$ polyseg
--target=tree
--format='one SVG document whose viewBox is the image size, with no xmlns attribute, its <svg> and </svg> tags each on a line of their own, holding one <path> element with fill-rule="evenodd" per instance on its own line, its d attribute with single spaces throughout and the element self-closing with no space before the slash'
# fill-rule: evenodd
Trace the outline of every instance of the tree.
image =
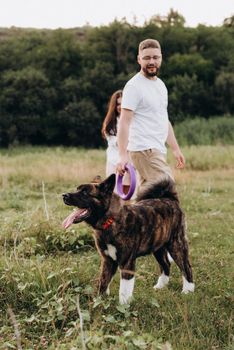
<svg viewBox="0 0 234 350">
<path fill-rule="evenodd" d="M 173 75 L 182 75 L 186 74 L 190 76 L 196 75 L 199 80 L 203 80 L 205 84 L 213 82 L 215 70 L 214 72 L 213 62 L 211 60 L 205 59 L 198 53 L 187 54 L 183 54 L 176 53 L 169 58 L 167 62 L 166 66 L 164 70 L 164 74 L 169 77 Z"/>
<path fill-rule="evenodd" d="M 177 11 L 172 8 L 171 8 L 167 16 L 155 15 L 151 17 L 150 22 L 160 28 L 165 27 L 175 27 L 179 26 L 183 27 L 185 23 L 185 18 Z"/>
<path fill-rule="evenodd" d="M 54 88 L 50 86 L 49 80 L 41 70 L 32 67 L 28 67 L 17 71 L 9 70 L 4 72 L 0 81 L 0 111 L 4 113 L 8 113 L 15 115 L 47 114 L 54 99 L 56 94 Z"/>
<path fill-rule="evenodd" d="M 224 26 L 234 28 L 234 15 L 233 15 L 229 17 L 224 19 L 223 24 Z"/>
<path fill-rule="evenodd" d="M 211 106 L 207 103 L 208 97 L 207 91 L 206 91 L 202 82 L 199 82 L 196 75 L 191 76 L 191 77 L 186 74 L 174 76 L 168 80 L 167 84 L 169 92 L 169 116 L 172 121 L 181 121 L 185 119 L 189 116 L 205 116 L 209 115 L 210 110 Z"/>
<path fill-rule="evenodd" d="M 220 74 L 216 77 L 215 84 L 215 90 L 217 101 L 217 108 L 219 112 L 224 113 L 230 114 L 234 112 L 234 93 L 233 95 L 234 87 L 234 73 L 230 72 L 220 72 Z"/>
<path fill-rule="evenodd" d="M 60 111 L 56 119 L 57 130 L 58 132 L 56 136 L 56 143 L 60 144 L 82 146 L 90 148 L 99 146 L 101 138 L 101 128 L 102 120 L 95 106 L 92 101 L 88 98 L 82 100 L 79 102 L 72 102 L 67 105 L 64 110 Z"/>
</svg>

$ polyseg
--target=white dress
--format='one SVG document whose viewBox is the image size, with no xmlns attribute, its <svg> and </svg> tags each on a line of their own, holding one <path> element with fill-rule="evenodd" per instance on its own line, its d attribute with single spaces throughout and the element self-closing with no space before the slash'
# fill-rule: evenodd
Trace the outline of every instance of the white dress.
<svg viewBox="0 0 234 350">
<path fill-rule="evenodd" d="M 116 175 L 116 168 L 117 164 L 119 161 L 119 153 L 117 143 L 117 136 L 115 135 L 106 135 L 106 139 L 108 144 L 106 151 L 106 175 L 107 177 L 112 174 L 115 173 Z M 123 179 L 123 184 L 126 185 L 130 185 L 130 177 L 128 173 L 126 172 Z M 115 191 L 116 193 L 116 189 L 115 187 Z"/>
<path fill-rule="evenodd" d="M 106 176 L 108 176 L 111 174 L 116 173 L 116 166 L 119 160 L 119 156 L 117 142 L 117 136 L 115 135 L 106 135 L 106 139 L 108 144 L 106 151 Z"/>
</svg>

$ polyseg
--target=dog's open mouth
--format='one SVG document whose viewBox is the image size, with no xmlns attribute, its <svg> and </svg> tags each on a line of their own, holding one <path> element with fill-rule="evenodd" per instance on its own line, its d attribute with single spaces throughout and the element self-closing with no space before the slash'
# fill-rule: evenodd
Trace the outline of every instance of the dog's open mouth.
<svg viewBox="0 0 234 350">
<path fill-rule="evenodd" d="M 78 209 L 74 209 L 72 213 L 67 217 L 65 219 L 62 224 L 62 225 L 66 230 L 69 227 L 73 224 L 78 223 L 82 221 L 89 216 L 90 213 L 88 209 L 82 209 L 76 208 Z"/>
</svg>

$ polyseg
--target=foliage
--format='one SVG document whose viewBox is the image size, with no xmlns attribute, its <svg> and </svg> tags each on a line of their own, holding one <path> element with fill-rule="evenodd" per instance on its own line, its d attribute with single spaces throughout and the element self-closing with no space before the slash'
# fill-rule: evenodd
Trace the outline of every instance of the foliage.
<svg viewBox="0 0 234 350">
<path fill-rule="evenodd" d="M 233 93 L 234 89 L 234 73 L 225 72 L 221 72 L 216 78 L 215 83 L 216 98 L 217 108 L 220 112 L 221 110 L 224 112 L 228 114 L 230 114 L 234 109 L 234 97 Z"/>
<path fill-rule="evenodd" d="M 169 100 L 170 102 L 168 107 L 170 118 L 173 122 L 178 122 L 182 121 L 186 119 L 192 119 L 192 117 L 188 118 L 188 116 L 195 116 L 202 111 L 202 115 L 205 116 L 209 115 L 210 107 L 213 107 L 206 103 L 208 99 L 209 103 L 210 102 L 205 89 L 202 82 L 198 80 L 197 76 L 195 74 L 190 77 L 187 73 L 183 75 L 177 75 L 173 76 L 168 80 L 169 92 Z M 181 108 L 181 101 L 183 101 L 183 108 Z M 203 102 L 201 107 L 201 102 Z"/>
<path fill-rule="evenodd" d="M 106 26 L 51 30 L 17 29 L 19 28 L 1 29 L 0 35 L 0 146 L 8 146 L 14 144 L 81 145 L 85 147 L 103 146 L 100 130 L 102 122 L 106 113 L 107 105 L 110 96 L 115 90 L 123 88 L 128 79 L 138 71 L 137 50 L 139 42 L 148 37 L 157 38 L 161 43 L 163 55 L 163 64 L 159 75 L 167 85 L 169 93 L 169 107 L 170 117 L 174 122 L 193 118 L 198 115 L 207 118 L 224 114 L 233 115 L 234 106 L 233 97 L 233 62 L 234 53 L 232 17 L 226 19 L 221 27 L 211 27 L 200 25 L 196 28 L 185 27 L 186 20 L 176 11 L 171 9 L 167 16 L 153 15 L 151 19 L 142 26 L 132 25 L 125 20 L 115 21 Z"/>
<path fill-rule="evenodd" d="M 234 144 L 234 119 L 232 118 L 223 116 L 223 117 L 212 118 L 210 119 L 198 118 L 190 119 L 186 120 L 181 123 L 175 125 L 175 131 L 178 141 L 182 145 L 223 145 Z"/>
</svg>

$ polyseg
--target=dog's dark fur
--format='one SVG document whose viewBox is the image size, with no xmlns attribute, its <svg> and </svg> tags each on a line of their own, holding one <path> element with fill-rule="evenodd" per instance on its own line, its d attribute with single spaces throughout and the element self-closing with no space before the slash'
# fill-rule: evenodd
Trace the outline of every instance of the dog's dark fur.
<svg viewBox="0 0 234 350">
<path fill-rule="evenodd" d="M 155 257 L 159 264 L 162 274 L 169 276 L 170 270 L 170 263 L 167 255 L 168 251 L 180 269 L 187 282 L 192 284 L 193 280 L 191 267 L 188 256 L 188 246 L 185 233 L 184 215 L 180 207 L 178 197 L 173 183 L 169 181 L 165 181 L 154 185 L 138 197 L 135 204 L 129 205 L 121 205 L 121 200 L 113 191 L 115 184 L 115 175 L 111 175 L 105 181 L 98 183 L 85 184 L 78 187 L 77 192 L 63 194 L 64 203 L 68 205 L 87 209 L 86 215 L 76 219 L 74 223 L 85 221 L 95 229 L 94 233 L 96 245 L 102 259 L 100 280 L 99 281 L 99 292 L 103 293 L 107 291 L 110 282 L 118 267 L 121 272 L 121 278 L 125 280 L 129 280 L 133 278 L 135 270 L 136 258 L 152 253 Z M 115 247 L 114 255 L 109 252 L 108 247 Z"/>
</svg>

